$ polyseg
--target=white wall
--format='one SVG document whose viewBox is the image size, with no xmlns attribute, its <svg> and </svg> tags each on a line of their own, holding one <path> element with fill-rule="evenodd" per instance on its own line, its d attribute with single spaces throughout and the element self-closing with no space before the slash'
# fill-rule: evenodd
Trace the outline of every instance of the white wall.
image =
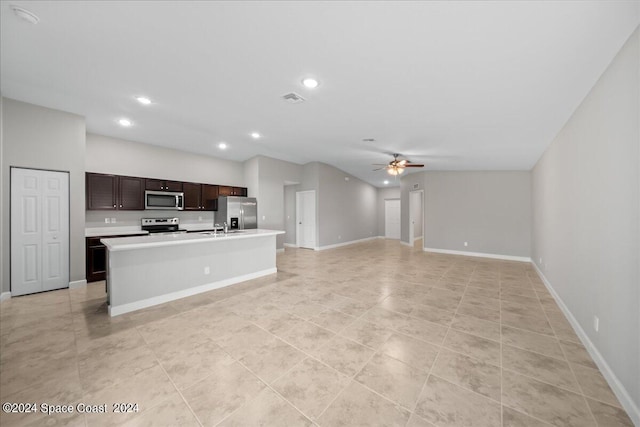
<svg viewBox="0 0 640 427">
<path fill-rule="evenodd" d="M 293 183 L 301 182 L 303 165 L 293 163 L 262 156 L 257 156 L 254 162 L 244 162 L 248 167 L 257 169 L 258 190 L 256 195 L 258 202 L 258 224 L 259 228 L 278 230 L 285 230 L 285 185 Z M 278 235 L 276 240 L 278 249 L 283 248 L 285 240 L 285 235 Z M 248 176 L 253 175 L 253 171 L 249 171 L 244 174 Z"/>
<path fill-rule="evenodd" d="M 377 236 L 385 237 L 385 200 L 400 199 L 400 187 L 387 187 L 383 188 L 377 188 Z"/>
<path fill-rule="evenodd" d="M 318 163 L 319 181 L 319 190 L 317 194 L 319 239 L 317 241 L 320 247 L 358 240 L 377 236 L 377 188 L 332 166 L 322 163 Z"/>
<path fill-rule="evenodd" d="M 10 287 L 10 255 L 9 246 L 10 226 L 9 218 L 10 170 L 11 166 L 62 171 L 68 171 L 70 180 L 70 281 L 85 280 L 85 245 L 84 234 L 85 212 L 85 122 L 83 117 L 6 98 L 3 98 L 2 111 L 2 230 L 2 292 L 8 292 Z"/>
<path fill-rule="evenodd" d="M 423 172 L 425 195 L 424 248 L 430 248 L 529 258 L 531 250 L 531 173 L 527 171 L 489 171 L 439 172 Z M 468 242 L 468 246 L 464 246 L 464 242 Z"/>
<path fill-rule="evenodd" d="M 637 29 L 538 162 L 533 170 L 533 259 L 584 332 L 585 344 L 596 349 L 626 392 L 618 395 L 637 425 L 640 425 L 640 306 L 640 214 L 640 106 L 640 35 Z M 600 318 L 600 331 L 596 333 L 592 325 L 594 315 Z"/>
<path fill-rule="evenodd" d="M 285 221 L 285 227 L 284 244 L 296 245 L 296 185 L 288 185 L 284 187 Z"/>
<path fill-rule="evenodd" d="M 86 171 L 91 172 L 136 176 L 148 178 L 159 178 L 172 180 L 245 187 L 244 167 L 242 163 L 199 154 L 195 154 L 157 146 L 92 134 L 86 134 Z"/>
<path fill-rule="evenodd" d="M 411 218 L 413 218 L 414 224 L 414 238 L 421 238 L 423 235 L 422 225 L 423 221 L 423 192 L 416 191 L 410 193 L 410 200 Z"/>
</svg>

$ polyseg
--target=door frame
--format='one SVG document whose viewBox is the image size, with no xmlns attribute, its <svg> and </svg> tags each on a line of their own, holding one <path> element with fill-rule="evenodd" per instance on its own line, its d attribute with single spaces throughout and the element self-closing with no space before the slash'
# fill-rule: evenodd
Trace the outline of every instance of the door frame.
<svg viewBox="0 0 640 427">
<path fill-rule="evenodd" d="M 401 203 L 401 199 L 399 198 L 392 198 L 388 199 L 384 199 L 384 238 L 387 239 L 392 239 L 394 238 L 387 237 L 387 202 L 396 201 L 398 202 L 399 208 L 400 209 L 399 214 L 400 228 L 399 233 L 398 240 L 401 240 L 401 230 L 402 216 L 401 214 L 402 210 Z"/>
<path fill-rule="evenodd" d="M 296 198 L 295 196 L 296 204 L 296 216 L 295 220 L 296 224 L 296 246 L 300 248 L 301 246 L 301 228 L 299 223 L 300 213 L 300 206 L 301 194 L 313 194 L 314 198 L 314 220 L 315 224 L 314 231 L 314 243 L 312 248 L 315 249 L 318 243 L 317 240 L 318 239 L 317 232 L 317 209 L 316 190 L 306 190 L 304 191 L 296 191 Z"/>
<path fill-rule="evenodd" d="M 22 169 L 39 171 L 65 173 L 68 175 L 67 183 L 68 203 L 68 232 L 67 241 L 68 245 L 67 252 L 69 254 L 67 262 L 67 273 L 68 282 L 66 287 L 60 288 L 61 289 L 69 288 L 71 285 L 71 193 L 70 189 L 71 185 L 71 174 L 69 170 L 63 170 L 18 166 L 9 166 L 9 203 L 8 207 L 9 223 L 8 249 L 9 253 L 9 264 L 7 269 L 9 276 L 9 297 L 11 297 L 12 287 L 13 289 L 12 276 L 12 254 L 11 250 L 12 246 L 12 208 L 11 204 L 12 196 L 12 173 L 13 169 Z"/>
<path fill-rule="evenodd" d="M 424 207 L 425 203 L 424 196 L 424 189 L 410 191 L 409 196 L 409 245 L 413 248 L 415 241 L 414 234 L 413 201 L 414 199 L 413 194 L 421 194 L 420 201 L 421 199 L 421 214 L 420 221 L 422 232 L 423 248 L 424 246 L 425 235 L 424 222 Z"/>
</svg>

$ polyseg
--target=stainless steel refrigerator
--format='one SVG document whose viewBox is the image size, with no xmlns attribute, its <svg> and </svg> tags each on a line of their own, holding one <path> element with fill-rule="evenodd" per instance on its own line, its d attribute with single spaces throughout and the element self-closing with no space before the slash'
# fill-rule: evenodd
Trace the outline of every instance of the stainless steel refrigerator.
<svg viewBox="0 0 640 427">
<path fill-rule="evenodd" d="M 228 225 L 229 229 L 257 229 L 257 202 L 256 198 L 231 196 L 223 196 L 218 198 L 218 209 L 215 215 L 216 223 L 221 224 L 225 221 Z"/>
</svg>

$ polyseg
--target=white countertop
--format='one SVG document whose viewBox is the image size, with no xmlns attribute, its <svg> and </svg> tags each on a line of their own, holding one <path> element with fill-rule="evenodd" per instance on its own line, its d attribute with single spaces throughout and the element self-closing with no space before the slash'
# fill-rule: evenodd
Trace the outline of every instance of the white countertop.
<svg viewBox="0 0 640 427">
<path fill-rule="evenodd" d="M 217 233 L 217 235 L 194 233 L 182 233 L 128 237 L 124 237 L 113 239 L 101 239 L 101 242 L 111 251 L 120 251 L 176 245 L 213 242 L 216 241 L 220 242 L 232 240 L 245 239 L 267 236 L 273 236 L 286 233 L 284 231 L 260 229 L 252 229 L 248 230 L 242 230 L 236 233 L 230 233 L 226 235 L 223 233 Z"/>
<path fill-rule="evenodd" d="M 119 227 L 93 227 L 85 228 L 85 237 L 100 237 L 115 236 L 117 235 L 122 236 L 140 234 L 150 234 L 146 231 L 141 230 L 140 226 L 121 226 Z M 185 230 L 189 231 L 210 230 L 214 228 L 214 224 L 210 223 L 193 223 L 191 224 L 181 224 L 179 228 Z"/>
<path fill-rule="evenodd" d="M 139 226 L 123 226 L 121 227 L 101 227 L 85 228 L 85 237 L 95 237 L 108 236 L 144 234 L 148 234 L 147 230 L 143 232 Z"/>
</svg>

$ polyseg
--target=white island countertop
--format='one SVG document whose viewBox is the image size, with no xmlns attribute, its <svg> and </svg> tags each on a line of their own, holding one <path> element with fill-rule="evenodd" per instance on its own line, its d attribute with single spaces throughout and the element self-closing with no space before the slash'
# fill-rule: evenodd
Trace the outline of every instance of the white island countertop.
<svg viewBox="0 0 640 427">
<path fill-rule="evenodd" d="M 155 234 L 145 236 L 123 237 L 112 239 L 106 238 L 100 240 L 111 252 L 148 248 L 189 244 L 205 243 L 219 241 L 226 241 L 271 236 L 285 233 L 285 231 L 261 229 L 248 229 L 231 232 L 227 234 L 220 232 L 214 235 L 213 232 L 193 233 Z"/>
</svg>

